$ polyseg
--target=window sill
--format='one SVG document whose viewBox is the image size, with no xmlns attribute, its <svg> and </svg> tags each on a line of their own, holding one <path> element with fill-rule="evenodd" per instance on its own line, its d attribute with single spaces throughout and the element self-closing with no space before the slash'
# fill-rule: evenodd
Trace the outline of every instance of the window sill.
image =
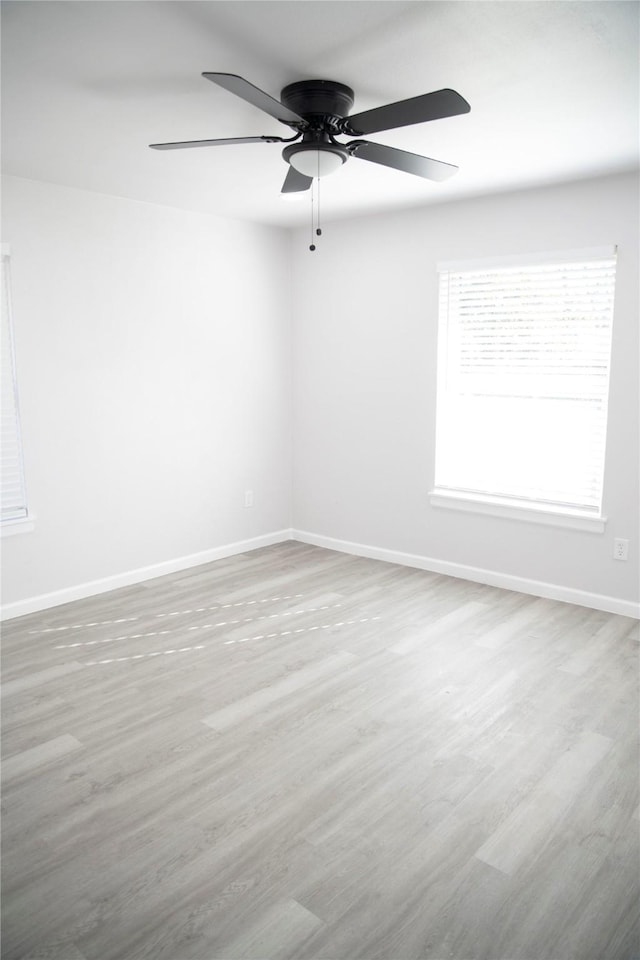
<svg viewBox="0 0 640 960">
<path fill-rule="evenodd" d="M 33 516 L 3 521 L 0 525 L 0 538 L 18 535 L 32 532 L 35 528 L 35 518 Z"/>
<path fill-rule="evenodd" d="M 432 506 L 523 521 L 597 533 L 604 533 L 607 519 L 581 511 L 562 507 L 543 506 L 523 501 L 517 502 L 504 498 L 436 488 L 430 492 L 429 497 Z"/>
</svg>

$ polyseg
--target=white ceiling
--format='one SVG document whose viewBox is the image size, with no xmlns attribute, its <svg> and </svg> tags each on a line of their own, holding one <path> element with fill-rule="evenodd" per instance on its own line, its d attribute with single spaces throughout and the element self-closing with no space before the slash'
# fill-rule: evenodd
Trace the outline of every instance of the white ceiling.
<svg viewBox="0 0 640 960">
<path fill-rule="evenodd" d="M 291 201 L 279 195 L 286 170 L 279 144 L 255 144 L 163 152 L 148 150 L 151 142 L 290 133 L 288 128 L 200 76 L 204 70 L 239 74 L 278 99 L 283 85 L 301 79 L 320 78 L 341 81 L 356 90 L 354 112 L 450 86 L 470 102 L 472 113 L 374 135 L 370 139 L 456 164 L 461 170 L 446 183 L 434 183 L 354 158 L 322 184 L 322 220 L 633 169 L 639 164 L 639 4 L 633 0 L 479 0 L 424 2 L 349 0 L 236 0 L 232 2 L 153 0 L 10 0 L 2 3 L 2 160 L 5 173 L 156 203 L 285 226 L 309 221 L 308 193 Z"/>
</svg>

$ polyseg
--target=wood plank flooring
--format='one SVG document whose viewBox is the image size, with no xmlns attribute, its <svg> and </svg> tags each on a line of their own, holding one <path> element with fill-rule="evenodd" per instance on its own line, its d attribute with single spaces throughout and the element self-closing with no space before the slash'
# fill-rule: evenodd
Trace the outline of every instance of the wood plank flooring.
<svg viewBox="0 0 640 960">
<path fill-rule="evenodd" d="M 11 621 L 3 628 L 2 960 L 458 960 L 635 960 L 639 959 L 638 624 L 635 620 L 289 542 Z"/>
</svg>

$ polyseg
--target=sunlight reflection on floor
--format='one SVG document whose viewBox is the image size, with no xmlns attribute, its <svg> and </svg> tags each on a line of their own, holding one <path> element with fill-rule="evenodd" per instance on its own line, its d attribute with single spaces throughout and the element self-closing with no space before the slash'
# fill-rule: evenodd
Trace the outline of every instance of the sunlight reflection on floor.
<svg viewBox="0 0 640 960">
<path fill-rule="evenodd" d="M 264 598 L 257 600 L 217 603 L 211 606 L 191 609 L 157 613 L 155 617 L 160 618 L 170 616 L 188 615 L 195 613 L 209 612 L 221 609 L 287 600 L 303 598 L 303 594 L 294 594 Z M 115 619 L 51 627 L 28 631 L 32 635 L 36 635 L 103 626 L 137 621 L 139 617 L 135 616 Z"/>
<path fill-rule="evenodd" d="M 194 631 L 212 629 L 220 627 L 230 626 L 270 619 L 276 619 L 282 617 L 297 616 L 309 613 L 338 608 L 343 605 L 338 603 L 331 605 L 325 605 L 284 612 L 277 614 L 267 614 L 255 617 L 251 617 L 190 626 L 185 629 L 189 631 Z M 122 635 L 121 636 L 74 642 L 73 643 L 56 645 L 54 649 L 70 649 L 131 639 L 138 639 L 146 637 L 170 634 L 173 630 L 160 630 L 142 633 Z"/>
<path fill-rule="evenodd" d="M 253 641 L 258 641 L 308 633 L 319 630 L 333 629 L 338 627 L 381 620 L 381 616 L 373 616 L 324 624 L 281 631 L 268 634 L 262 634 L 223 641 L 223 645 L 231 645 Z M 145 659 L 160 656 L 206 649 L 206 644 L 194 646 L 157 651 L 132 655 L 108 658 L 95 661 L 86 661 L 85 666 L 101 665 Z"/>
</svg>

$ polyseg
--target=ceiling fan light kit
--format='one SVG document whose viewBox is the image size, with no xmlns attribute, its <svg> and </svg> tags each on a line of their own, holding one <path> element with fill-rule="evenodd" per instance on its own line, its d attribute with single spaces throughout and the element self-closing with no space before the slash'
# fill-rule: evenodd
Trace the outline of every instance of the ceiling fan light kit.
<svg viewBox="0 0 640 960">
<path fill-rule="evenodd" d="M 468 102 L 454 90 L 444 89 L 389 104 L 349 116 L 354 100 L 354 91 L 344 84 L 327 80 L 304 80 L 289 84 L 282 89 L 280 102 L 238 75 L 232 74 L 204 72 L 203 77 L 244 100 L 294 130 L 293 137 L 261 136 L 150 144 L 151 148 L 158 150 L 253 143 L 287 143 L 282 154 L 289 167 L 281 191 L 284 195 L 308 191 L 314 182 L 338 170 L 351 157 L 382 165 L 432 181 L 443 181 L 459 169 L 454 165 L 367 140 L 357 139 L 344 143 L 335 139 L 339 136 L 354 137 L 463 114 L 471 111 Z"/>
<path fill-rule="evenodd" d="M 283 158 L 298 172 L 308 178 L 320 178 L 335 172 L 341 167 L 348 157 L 348 151 L 342 146 L 330 144 L 326 146 L 313 141 L 288 146 L 283 151 Z"/>
</svg>

